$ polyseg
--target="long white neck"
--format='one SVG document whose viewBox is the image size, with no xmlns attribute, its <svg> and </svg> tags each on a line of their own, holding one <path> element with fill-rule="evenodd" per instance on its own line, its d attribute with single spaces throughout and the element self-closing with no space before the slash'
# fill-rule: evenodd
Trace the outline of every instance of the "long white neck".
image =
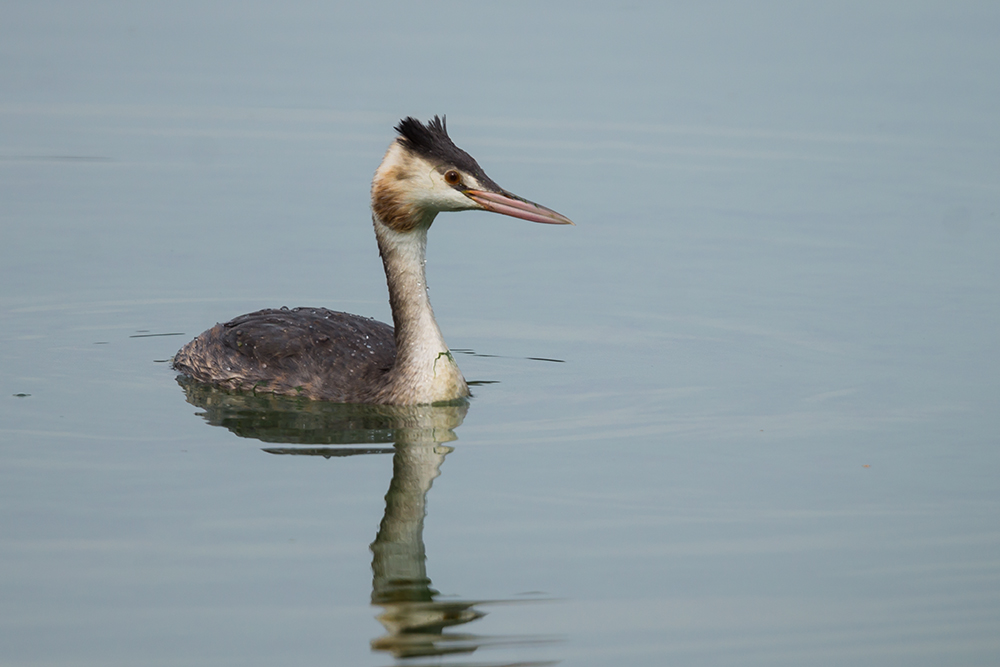
<svg viewBox="0 0 1000 667">
<path fill-rule="evenodd" d="M 387 390 L 397 404 L 419 404 L 455 400 L 469 395 L 468 387 L 444 340 L 434 317 L 427 290 L 425 264 L 427 232 L 434 215 L 411 230 L 403 232 L 396 231 L 383 223 L 376 214 L 373 218 L 376 235 L 386 274 L 395 331 L 396 361 L 389 374 Z"/>
</svg>

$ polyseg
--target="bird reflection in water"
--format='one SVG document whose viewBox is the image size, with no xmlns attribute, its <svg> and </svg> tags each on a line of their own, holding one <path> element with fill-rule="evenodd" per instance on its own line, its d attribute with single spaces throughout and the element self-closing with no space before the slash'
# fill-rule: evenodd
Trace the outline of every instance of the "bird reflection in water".
<svg viewBox="0 0 1000 667">
<path fill-rule="evenodd" d="M 457 439 L 453 430 L 462 424 L 469 406 L 466 400 L 446 405 L 403 406 L 336 404 L 282 396 L 231 393 L 179 376 L 188 402 L 203 409 L 201 416 L 212 425 L 223 426 L 239 436 L 284 446 L 267 447 L 263 450 L 271 454 L 332 457 L 393 453 L 393 475 L 386 495 L 386 510 L 371 548 L 373 577 L 372 604 L 381 608 L 377 617 L 387 633 L 371 641 L 372 648 L 401 659 L 471 653 L 487 646 L 501 648 L 553 642 L 551 638 L 532 636 L 487 636 L 446 630 L 483 618 L 482 607 L 515 601 L 440 599 L 427 574 L 423 531 L 427 494 L 445 458 L 454 449 L 444 443 Z M 540 665 L 553 663 L 518 661 L 516 665 Z"/>
</svg>

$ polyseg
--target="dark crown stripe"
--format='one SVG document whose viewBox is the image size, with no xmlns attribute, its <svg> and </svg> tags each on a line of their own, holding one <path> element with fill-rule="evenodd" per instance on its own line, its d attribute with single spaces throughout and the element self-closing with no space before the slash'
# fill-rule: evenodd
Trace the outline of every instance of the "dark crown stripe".
<svg viewBox="0 0 1000 667">
<path fill-rule="evenodd" d="M 399 134 L 401 143 L 407 148 L 427 159 L 448 166 L 457 168 L 470 174 L 487 187 L 498 187 L 485 173 L 475 160 L 467 153 L 456 146 L 447 133 L 445 119 L 436 115 L 425 124 L 412 117 L 405 117 L 395 128 Z"/>
</svg>

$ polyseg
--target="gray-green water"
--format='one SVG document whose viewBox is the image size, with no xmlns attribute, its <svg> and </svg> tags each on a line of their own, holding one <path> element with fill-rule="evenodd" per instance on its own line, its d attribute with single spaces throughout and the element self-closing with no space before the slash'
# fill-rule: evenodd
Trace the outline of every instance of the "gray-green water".
<svg viewBox="0 0 1000 667">
<path fill-rule="evenodd" d="M 605 6 L 587 3 L 423 5 L 24 3 L 6 7 L 0 26 L 0 636 L 0 665 L 389 664 L 994 665 L 1000 658 L 1000 385 L 996 340 L 1000 324 L 999 11 L 986 3 L 849 3 L 820 8 L 793 3 Z M 501 185 L 573 217 L 578 227 L 557 228 L 475 213 L 441 215 L 431 231 L 427 274 L 439 323 L 476 395 L 466 411 L 371 412 L 226 397 L 180 386 L 165 361 L 187 340 L 219 320 L 265 306 L 319 305 L 389 319 L 385 288 L 368 214 L 368 184 L 400 116 L 448 114 L 450 133 Z"/>
</svg>

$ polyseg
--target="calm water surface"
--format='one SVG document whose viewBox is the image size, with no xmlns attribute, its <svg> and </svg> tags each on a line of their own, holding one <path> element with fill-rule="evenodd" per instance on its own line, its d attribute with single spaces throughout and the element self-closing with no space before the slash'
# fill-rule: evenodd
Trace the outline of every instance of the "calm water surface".
<svg viewBox="0 0 1000 667">
<path fill-rule="evenodd" d="M 578 3 L 419 7 L 213 4 L 32 3 L 6 9 L 0 33 L 0 547 L 0 665 L 442 664 L 995 665 L 1000 659 L 1000 370 L 995 344 L 1000 326 L 999 12 L 988 4 L 850 4 L 815 10 L 793 4 L 605 7 Z M 442 214 L 431 233 L 427 274 L 440 325 L 476 395 L 467 407 L 376 410 L 222 394 L 179 382 L 166 361 L 184 342 L 216 322 L 260 307 L 317 305 L 390 318 L 367 206 L 368 184 L 400 116 L 447 113 L 452 136 L 503 186 L 573 217 L 578 227 L 562 229 L 476 213 Z"/>
</svg>

